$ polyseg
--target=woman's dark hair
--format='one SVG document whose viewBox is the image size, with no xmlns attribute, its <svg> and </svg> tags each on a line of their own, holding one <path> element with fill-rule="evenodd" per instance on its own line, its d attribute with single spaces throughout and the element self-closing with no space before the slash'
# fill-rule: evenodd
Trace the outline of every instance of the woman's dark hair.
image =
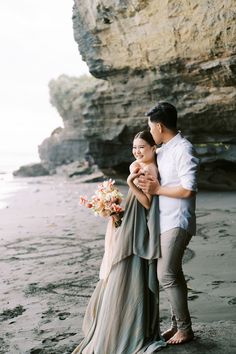
<svg viewBox="0 0 236 354">
<path fill-rule="evenodd" d="M 150 119 L 151 122 L 157 123 L 161 123 L 167 128 L 171 130 L 176 130 L 177 126 L 177 111 L 175 107 L 171 104 L 167 102 L 161 101 L 160 100 L 153 108 L 149 110 L 146 114 Z"/>
<path fill-rule="evenodd" d="M 144 131 L 142 131 L 136 134 L 134 138 L 135 139 L 139 138 L 144 140 L 151 146 L 157 145 L 156 144 L 150 132 L 146 130 Z"/>
</svg>

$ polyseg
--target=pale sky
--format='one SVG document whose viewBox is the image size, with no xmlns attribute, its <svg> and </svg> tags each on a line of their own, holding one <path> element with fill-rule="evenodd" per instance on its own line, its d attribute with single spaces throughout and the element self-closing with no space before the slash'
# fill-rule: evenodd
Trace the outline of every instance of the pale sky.
<svg viewBox="0 0 236 354">
<path fill-rule="evenodd" d="M 0 7 L 0 115 L 0 165 L 15 159 L 19 154 L 19 164 L 38 160 L 37 147 L 44 138 L 48 137 L 54 128 L 62 125 L 62 121 L 55 108 L 50 105 L 49 98 L 48 82 L 62 74 L 73 76 L 79 76 L 89 72 L 87 66 L 82 60 L 79 53 L 77 44 L 74 40 L 71 20 L 73 0 L 0 0 Z"/>
</svg>

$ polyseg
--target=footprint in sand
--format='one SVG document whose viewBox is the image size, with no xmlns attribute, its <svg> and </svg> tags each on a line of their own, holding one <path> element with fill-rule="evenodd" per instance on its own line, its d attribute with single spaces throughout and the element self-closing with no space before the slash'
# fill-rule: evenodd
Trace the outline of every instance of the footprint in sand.
<svg viewBox="0 0 236 354">
<path fill-rule="evenodd" d="M 197 295 L 189 295 L 188 298 L 189 301 L 192 301 L 200 297 Z"/>
<path fill-rule="evenodd" d="M 58 342 L 71 336 L 73 336 L 77 334 L 78 333 L 73 333 L 74 332 L 70 333 L 67 333 L 59 334 L 54 337 L 44 339 L 42 342 L 42 343 L 47 345 L 48 344 L 51 342 Z"/>
<path fill-rule="evenodd" d="M 1 314 L 0 312 L 0 320 L 1 322 L 9 319 L 17 317 L 21 315 L 22 315 L 23 312 L 27 310 L 25 309 L 24 309 L 22 305 L 20 305 L 16 306 L 16 307 L 12 309 L 8 309 L 4 310 Z"/>
<path fill-rule="evenodd" d="M 232 305 L 236 305 L 236 297 L 231 298 L 228 302 L 228 304 Z"/>
<path fill-rule="evenodd" d="M 40 348 L 34 348 L 36 349 L 31 349 L 30 352 L 30 354 L 43 354 L 44 352 L 44 350 Z"/>
<path fill-rule="evenodd" d="M 225 229 L 221 229 L 217 232 L 222 233 L 226 232 L 226 230 Z"/>
<path fill-rule="evenodd" d="M 217 280 L 214 281 L 213 280 L 211 284 L 214 286 L 217 286 L 221 284 L 225 283 L 225 281 Z"/>
<path fill-rule="evenodd" d="M 70 312 L 62 312 L 58 314 L 60 320 L 65 320 L 69 315 L 70 317 Z"/>
</svg>

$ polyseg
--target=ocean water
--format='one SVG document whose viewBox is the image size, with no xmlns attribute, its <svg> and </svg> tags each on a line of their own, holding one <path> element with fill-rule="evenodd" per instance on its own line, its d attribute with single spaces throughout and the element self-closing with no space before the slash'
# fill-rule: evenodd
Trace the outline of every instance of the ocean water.
<svg viewBox="0 0 236 354">
<path fill-rule="evenodd" d="M 18 158 L 14 160 L 13 158 L 9 159 L 9 161 L 1 161 L 0 159 L 0 209 L 5 208 L 7 207 L 9 198 L 15 194 L 18 191 L 22 189 L 27 188 L 27 184 L 26 180 L 23 179 L 25 178 L 14 177 L 13 175 L 13 171 L 17 170 L 20 166 L 30 163 L 33 161 L 23 155 L 19 160 L 19 156 L 16 157 Z"/>
</svg>

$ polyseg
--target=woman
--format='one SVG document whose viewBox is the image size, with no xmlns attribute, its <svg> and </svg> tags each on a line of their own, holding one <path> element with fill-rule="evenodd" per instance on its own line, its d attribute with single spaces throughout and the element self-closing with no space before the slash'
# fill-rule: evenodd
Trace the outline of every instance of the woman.
<svg viewBox="0 0 236 354">
<path fill-rule="evenodd" d="M 159 292 L 156 271 L 156 261 L 160 254 L 159 245 L 158 199 L 142 192 L 138 186 L 138 177 L 142 174 L 149 173 L 156 177 L 158 172 L 155 160 L 155 152 L 156 146 L 151 134 L 147 131 L 142 131 L 135 136 L 133 143 L 133 154 L 136 160 L 130 165 L 130 174 L 127 180 L 130 189 L 127 198 L 124 216 L 120 227 L 117 230 L 111 217 L 108 223 L 105 240 L 105 251 L 100 271 L 100 278 L 88 305 L 83 324 L 83 329 L 85 337 L 72 354 L 132 354 L 153 353 L 166 345 L 161 338 L 159 328 Z"/>
</svg>

